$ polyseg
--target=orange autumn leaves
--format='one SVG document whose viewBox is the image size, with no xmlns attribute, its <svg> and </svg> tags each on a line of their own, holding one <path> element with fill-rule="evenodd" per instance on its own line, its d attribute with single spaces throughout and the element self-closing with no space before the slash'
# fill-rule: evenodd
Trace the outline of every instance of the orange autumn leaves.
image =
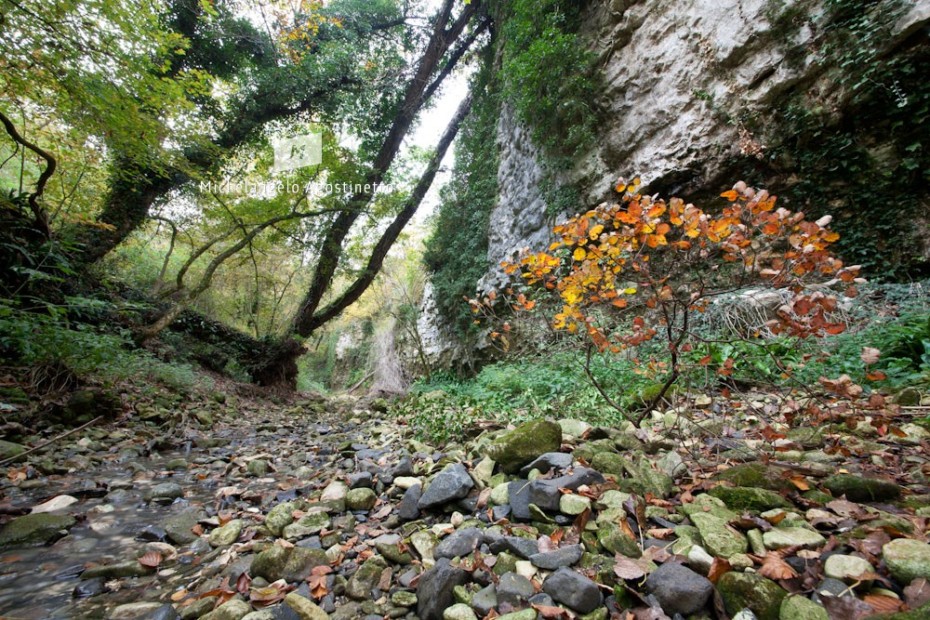
<svg viewBox="0 0 930 620">
<path fill-rule="evenodd" d="M 616 189 L 623 194 L 619 203 L 604 204 L 553 228 L 557 239 L 546 251 L 526 254 L 516 263 L 504 263 L 508 274 L 520 273 L 527 284 L 541 286 L 557 295 L 562 309 L 552 317 L 555 329 L 586 333 L 600 350 L 633 347 L 654 337 L 657 329 L 676 324 L 688 313 L 704 311 L 711 298 L 741 287 L 758 286 L 789 290 L 791 295 L 767 327 L 773 332 L 803 337 L 840 332 L 844 325 L 829 320 L 838 300 L 823 290 L 809 291 L 810 281 L 844 283 L 848 296 L 854 296 L 858 267 L 847 267 L 829 251 L 840 235 L 829 229 L 830 217 L 814 221 L 776 205 L 776 197 L 740 183 L 721 195 L 728 202 L 713 214 L 675 197 L 667 201 L 656 197 L 639 195 L 639 180 L 630 184 L 620 183 Z M 617 323 L 604 318 L 630 309 L 636 312 L 630 327 L 619 334 L 607 328 Z M 648 324 L 641 318 L 654 310 L 658 318 Z"/>
</svg>

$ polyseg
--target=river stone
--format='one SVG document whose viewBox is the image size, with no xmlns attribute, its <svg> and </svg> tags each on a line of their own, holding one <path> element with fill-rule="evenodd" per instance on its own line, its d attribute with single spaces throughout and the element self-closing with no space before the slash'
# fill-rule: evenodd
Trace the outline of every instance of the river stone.
<svg viewBox="0 0 930 620">
<path fill-rule="evenodd" d="M 791 508 L 792 506 L 785 498 L 775 492 L 764 489 L 745 487 L 729 487 L 719 486 L 711 489 L 708 493 L 724 502 L 728 508 L 739 510 L 763 511 L 775 508 Z"/>
<path fill-rule="evenodd" d="M 156 501 L 168 501 L 183 497 L 183 489 L 178 483 L 172 482 L 166 482 L 153 486 L 146 495 L 149 500 Z"/>
<path fill-rule="evenodd" d="M 457 586 L 464 585 L 468 579 L 468 574 L 463 570 L 452 565 L 448 559 L 443 558 L 438 560 L 432 568 L 423 573 L 417 587 L 417 597 L 418 601 L 417 614 L 421 620 L 442 620 L 442 612 L 454 603 L 453 589 Z"/>
<path fill-rule="evenodd" d="M 442 505 L 454 500 L 464 498 L 473 487 L 474 483 L 464 466 L 460 463 L 455 463 L 447 466 L 434 478 L 420 498 L 417 506 L 422 510 Z"/>
<path fill-rule="evenodd" d="M 192 543 L 200 537 L 191 531 L 197 525 L 202 513 L 196 509 L 189 509 L 169 517 L 161 522 L 161 526 L 166 530 L 168 539 L 175 544 L 181 545 Z"/>
<path fill-rule="evenodd" d="M 316 534 L 330 527 L 331 521 L 330 516 L 323 512 L 319 512 L 306 515 L 298 520 L 283 527 L 280 534 L 286 539 L 291 540 L 303 538 Z"/>
<path fill-rule="evenodd" d="M 41 545 L 49 543 L 56 539 L 61 537 L 63 531 L 67 530 L 74 526 L 76 522 L 75 518 L 69 515 L 59 515 L 44 513 L 36 513 L 22 516 L 14 519 L 7 524 L 0 533 L 0 547 L 19 545 Z"/>
<path fill-rule="evenodd" d="M 918 578 L 930 579 L 930 544 L 911 539 L 900 538 L 892 541 L 884 545 L 882 550 L 883 558 L 891 573 L 898 581 L 905 585 Z"/>
<path fill-rule="evenodd" d="M 728 558 L 734 555 L 745 553 L 748 549 L 748 542 L 744 535 L 729 526 L 725 520 L 711 513 L 696 512 L 691 514 L 690 518 L 700 533 L 704 548 L 710 553 L 717 557 Z"/>
<path fill-rule="evenodd" d="M 760 488 L 774 491 L 791 490 L 793 486 L 781 475 L 785 470 L 780 468 L 767 466 L 762 463 L 747 463 L 737 465 L 715 475 L 713 479 L 727 481 L 738 487 Z"/>
<path fill-rule="evenodd" d="M 491 611 L 497 607 L 498 601 L 495 584 L 491 583 L 474 594 L 471 601 L 471 605 L 481 617 L 487 616 Z"/>
<path fill-rule="evenodd" d="M 393 593 L 391 596 L 391 602 L 395 605 L 402 607 L 411 607 L 417 604 L 417 597 L 415 593 L 401 590 Z"/>
<path fill-rule="evenodd" d="M 781 605 L 787 594 L 778 584 L 755 573 L 740 573 L 730 571 L 721 576 L 717 584 L 717 588 L 723 600 L 726 610 L 730 615 L 734 615 L 747 608 L 754 612 L 760 620 L 779 620 Z"/>
<path fill-rule="evenodd" d="M 577 439 L 582 437 L 586 432 L 593 427 L 589 424 L 581 420 L 573 419 L 560 419 L 556 421 L 560 427 L 564 436 Z"/>
<path fill-rule="evenodd" d="M 779 620 L 829 620 L 828 613 L 824 607 L 802 596 L 793 595 L 783 598 L 780 609 Z"/>
<path fill-rule="evenodd" d="M 397 506 L 397 517 L 403 521 L 409 521 L 416 520 L 420 515 L 420 511 L 418 505 L 420 499 L 422 495 L 422 486 L 418 483 L 406 489 L 401 501 Z"/>
<path fill-rule="evenodd" d="M 117 606 L 111 611 L 107 617 L 108 620 L 140 620 L 149 616 L 158 611 L 162 604 L 157 602 L 134 602 Z"/>
<path fill-rule="evenodd" d="M 559 501 L 559 511 L 564 514 L 572 516 L 580 515 L 591 508 L 591 499 L 580 495 L 570 494 L 563 494 Z"/>
<path fill-rule="evenodd" d="M 496 590 L 497 599 L 501 603 L 505 603 L 515 606 L 519 605 L 535 594 L 535 590 L 528 578 L 513 572 L 508 572 L 501 575 Z"/>
<path fill-rule="evenodd" d="M 255 477 L 262 477 L 268 474 L 269 468 L 267 461 L 260 459 L 254 459 L 256 460 L 248 461 L 247 468 L 248 473 Z"/>
<path fill-rule="evenodd" d="M 484 540 L 484 533 L 478 528 L 471 527 L 462 529 L 452 533 L 441 541 L 436 547 L 434 551 L 434 557 L 439 558 L 448 558 L 463 557 L 468 555 L 474 551 Z"/>
<path fill-rule="evenodd" d="M 572 465 L 573 459 L 572 454 L 559 452 L 549 452 L 539 456 L 527 465 L 522 468 L 521 473 L 526 476 L 531 470 L 535 469 L 544 474 L 554 469 L 558 470 L 567 469 Z"/>
<path fill-rule="evenodd" d="M 551 574 L 543 583 L 543 591 L 556 601 L 569 607 L 574 610 L 583 614 L 591 612 L 602 604 L 603 597 L 596 583 L 571 569 L 563 567 Z"/>
<path fill-rule="evenodd" d="M 763 540 L 767 549 L 775 550 L 795 546 L 811 549 L 824 545 L 826 540 L 822 535 L 815 531 L 801 527 L 779 527 L 763 533 Z"/>
<path fill-rule="evenodd" d="M 346 497 L 349 490 L 348 486 L 343 482 L 338 480 L 334 480 L 325 487 L 319 500 L 326 502 L 329 501 L 333 501 L 337 502 L 345 500 Z"/>
<path fill-rule="evenodd" d="M 26 451 L 25 446 L 8 441 L 0 440 L 0 460 L 5 461 L 19 456 Z"/>
<path fill-rule="evenodd" d="M 458 603 L 448 608 L 443 611 L 443 620 L 478 620 L 476 615 L 469 605 L 461 603 Z"/>
<path fill-rule="evenodd" d="M 105 565 L 92 566 L 81 573 L 81 579 L 86 580 L 99 578 L 112 579 L 146 576 L 153 573 L 154 569 L 144 566 L 137 561 L 127 561 L 120 563 Z"/>
<path fill-rule="evenodd" d="M 329 615 L 321 608 L 308 599 L 294 592 L 290 592 L 284 599 L 284 603 L 294 611 L 301 620 L 329 620 Z"/>
<path fill-rule="evenodd" d="M 181 620 L 181 616 L 171 603 L 165 603 L 144 618 L 144 620 Z M 243 620 L 247 620 L 247 615 Z"/>
<path fill-rule="evenodd" d="M 680 506 L 679 511 L 689 517 L 695 514 L 710 514 L 728 522 L 741 517 L 738 513 L 729 509 L 722 501 L 708 494 L 702 494 L 695 497 L 693 502 Z"/>
<path fill-rule="evenodd" d="M 297 506 L 294 502 L 283 502 L 278 504 L 270 510 L 265 519 L 264 524 L 265 528 L 272 534 L 276 536 L 281 536 L 284 527 L 291 524 L 294 520 L 293 513 Z"/>
<path fill-rule="evenodd" d="M 200 620 L 240 620 L 252 611 L 251 605 L 239 598 L 233 598 L 213 611 L 201 617 Z"/>
<path fill-rule="evenodd" d="M 319 560 L 319 565 L 328 563 L 325 553 L 319 550 L 300 547 L 286 548 L 274 544 L 254 557 L 249 572 L 252 577 L 261 577 L 271 582 L 284 578 L 298 576 L 307 570 L 307 566 Z M 288 579 L 288 581 L 296 581 L 299 579 Z"/>
<path fill-rule="evenodd" d="M 352 599 L 361 600 L 370 600 L 372 590 L 377 587 L 382 573 L 387 566 L 386 562 L 378 556 L 372 556 L 361 565 L 355 572 L 346 584 L 346 595 Z"/>
<path fill-rule="evenodd" d="M 221 527 L 214 529 L 210 534 L 208 539 L 211 546 L 215 547 L 219 547 L 231 545 L 238 539 L 242 531 L 244 523 L 241 519 L 235 519 L 230 521 Z"/>
<path fill-rule="evenodd" d="M 829 556 L 824 565 L 824 574 L 828 577 L 849 582 L 853 582 L 858 581 L 857 577 L 865 573 L 875 572 L 875 570 L 868 561 L 860 557 L 848 555 L 837 554 Z"/>
<path fill-rule="evenodd" d="M 542 454 L 549 452 L 557 452 L 561 446 L 562 434 L 561 426 L 553 422 L 544 420 L 536 420 L 521 425 L 493 441 L 486 449 L 486 454 L 501 466 L 502 471 L 510 474 L 517 473 L 521 467 Z"/>
<path fill-rule="evenodd" d="M 642 556 L 642 551 L 637 541 L 631 537 L 615 523 L 604 523 L 599 528 L 597 532 L 597 537 L 598 541 L 602 547 L 611 553 L 618 553 L 631 558 L 638 558 Z"/>
<path fill-rule="evenodd" d="M 511 552 L 525 559 L 530 559 L 530 557 L 539 553 L 539 547 L 537 541 L 533 539 L 516 536 L 501 536 L 492 540 L 490 544 L 490 548 L 493 553 L 499 553 L 503 551 Z"/>
<path fill-rule="evenodd" d="M 823 485 L 836 497 L 845 495 L 848 500 L 856 502 L 881 501 L 887 501 L 899 498 L 901 494 L 901 486 L 889 481 L 847 474 L 838 474 L 825 479 Z"/>
<path fill-rule="evenodd" d="M 351 511 L 368 511 L 372 509 L 377 501 L 377 495 L 372 489 L 363 487 L 361 488 L 351 489 L 347 494 L 345 500 L 346 508 Z"/>
<path fill-rule="evenodd" d="M 291 583 L 299 583 L 304 581 L 310 577 L 313 569 L 320 566 L 329 565 L 329 560 L 324 549 L 319 549 L 300 547 L 294 547 L 288 551 L 280 577 Z"/>
<path fill-rule="evenodd" d="M 546 570 L 555 570 L 561 567 L 565 567 L 573 565 L 579 561 L 583 554 L 583 547 L 580 543 L 561 547 L 555 550 L 532 555 L 529 559 L 532 564 L 537 567 Z"/>
<path fill-rule="evenodd" d="M 664 611 L 669 615 L 681 614 L 688 615 L 696 613 L 704 607 L 713 592 L 713 584 L 705 577 L 680 564 L 666 563 L 661 566 L 646 579 L 646 589 L 656 597 Z"/>
</svg>

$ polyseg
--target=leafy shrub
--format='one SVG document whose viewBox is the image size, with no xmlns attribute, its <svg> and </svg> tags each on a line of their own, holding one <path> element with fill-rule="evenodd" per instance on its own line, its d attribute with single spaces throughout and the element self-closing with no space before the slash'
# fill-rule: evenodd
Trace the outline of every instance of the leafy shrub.
<svg viewBox="0 0 930 620">
<path fill-rule="evenodd" d="M 829 217 L 811 223 L 800 214 L 776 207 L 776 197 L 739 183 L 723 195 L 730 203 L 715 215 L 673 197 L 669 202 L 638 194 L 638 180 L 630 185 L 621 182 L 616 189 L 623 194 L 621 203 L 601 206 L 553 228 L 557 241 L 546 251 L 526 254 L 519 263 L 504 266 L 511 275 L 522 270 L 522 279 L 535 290 L 559 299 L 563 308 L 552 316 L 553 328 L 581 336 L 578 347 L 585 354 L 585 373 L 607 402 L 637 426 L 688 368 L 689 357 L 701 341 L 695 331 L 695 317 L 705 312 L 715 299 L 751 286 L 788 291 L 789 296 L 764 326 L 770 334 L 795 339 L 841 333 L 847 326 L 833 317 L 839 305 L 830 291 L 810 288 L 816 281 L 829 279 L 848 286 L 846 296 L 855 297 L 858 267 L 845 267 L 828 249 L 840 236 L 828 229 Z M 640 346 L 660 340 L 663 348 L 640 360 L 644 367 L 651 369 L 662 385 L 643 411 L 634 415 L 599 382 L 591 367 L 598 355 L 617 356 L 623 354 L 639 356 Z M 520 292 L 512 301 L 516 309 L 533 310 L 537 303 Z M 731 377 L 736 360 L 726 357 L 715 371 L 718 376 Z M 707 367 L 714 359 L 707 354 L 696 363 Z M 478 313 L 488 304 L 474 300 L 473 305 Z"/>
</svg>

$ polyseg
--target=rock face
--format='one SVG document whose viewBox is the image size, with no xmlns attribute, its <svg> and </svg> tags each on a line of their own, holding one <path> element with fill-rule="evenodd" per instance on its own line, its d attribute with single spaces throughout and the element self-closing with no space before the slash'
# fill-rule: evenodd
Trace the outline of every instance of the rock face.
<svg viewBox="0 0 930 620">
<path fill-rule="evenodd" d="M 824 58 L 821 35 L 830 28 L 817 19 L 828 11 L 825 0 L 779 3 L 768 0 L 682 0 L 618 0 L 585 3 L 579 35 L 595 56 L 603 78 L 596 145 L 550 175 L 546 172 L 545 157 L 508 102 L 503 104 L 497 127 L 499 195 L 489 221 L 487 263 L 490 269 L 477 285 L 479 290 L 501 289 L 509 280 L 499 265 L 514 258 L 522 248 L 544 249 L 549 243 L 552 222 L 570 213 L 553 214 L 547 202 L 547 185 L 578 186 L 581 204 L 569 209 L 573 214 L 615 197 L 610 188 L 618 176 L 640 176 L 650 190 L 690 198 L 717 194 L 753 168 L 758 176 L 745 181 L 767 186 L 788 200 L 785 190 L 799 182 L 799 158 L 784 154 L 772 165 L 777 144 L 797 131 L 781 118 L 792 96 L 803 100 L 805 110 L 833 110 L 830 121 L 857 114 L 836 78 L 840 59 Z M 468 359 L 468 353 L 443 325 L 428 288 L 418 322 L 430 359 L 444 366 L 454 359 Z M 927 0 L 903 2 L 905 10 L 875 52 L 881 57 L 907 54 L 908 44 L 930 21 Z M 923 261 L 930 260 L 930 235 L 919 235 L 914 244 Z M 878 161 L 886 145 L 891 153 L 901 153 L 908 143 L 887 143 L 869 149 Z M 901 4 L 896 0 L 880 0 L 873 11 L 888 14 Z M 919 215 L 918 229 L 927 228 L 926 216 Z M 917 199 L 923 209 L 926 195 Z"/>
<path fill-rule="evenodd" d="M 722 0 L 718 2 L 649 0 L 591 3 L 582 20 L 581 36 L 588 42 L 604 72 L 605 121 L 598 129 L 598 147 L 566 174 L 562 181 L 580 182 L 587 205 L 596 205 L 610 196 L 610 187 L 618 174 L 642 176 L 644 182 L 678 193 L 703 189 L 706 184 L 729 173 L 735 158 L 751 158 L 766 148 L 737 123 L 728 122 L 729 102 L 738 101 L 741 110 L 765 111 L 779 105 L 785 93 L 801 84 L 813 85 L 826 80 L 824 67 L 812 56 L 795 63 L 787 60 L 791 47 L 811 43 L 814 35 L 810 28 L 785 26 L 768 0 Z M 492 289 L 505 280 L 497 266 L 521 247 L 545 247 L 549 239 L 546 204 L 540 185 L 544 179 L 540 155 L 527 132 L 506 105 L 499 121 L 500 166 L 498 172 L 500 198 L 490 218 L 488 264 L 495 266 L 480 286 Z M 921 2 L 897 24 L 894 38 L 885 42 L 890 50 L 930 20 L 926 4 Z M 823 10 L 815 2 L 803 9 L 806 15 L 814 15 Z"/>
<path fill-rule="evenodd" d="M 418 501 L 418 508 L 427 509 L 444 504 L 451 501 L 465 497 L 475 484 L 462 464 L 457 463 L 448 466 L 439 473 L 429 485 Z"/>
</svg>

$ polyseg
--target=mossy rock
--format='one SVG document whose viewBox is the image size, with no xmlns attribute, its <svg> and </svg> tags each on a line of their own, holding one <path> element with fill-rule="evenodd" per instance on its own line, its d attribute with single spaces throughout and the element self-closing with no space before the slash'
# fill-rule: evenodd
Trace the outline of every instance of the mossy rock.
<svg viewBox="0 0 930 620">
<path fill-rule="evenodd" d="M 900 538 L 885 544 L 882 549 L 883 559 L 893 577 L 906 587 L 913 579 L 922 578 L 930 579 L 930 544 L 912 539 Z"/>
<path fill-rule="evenodd" d="M 554 422 L 543 420 L 538 420 L 525 423 L 493 441 L 486 449 L 486 455 L 499 464 L 505 473 L 516 473 L 524 466 L 543 453 L 557 451 L 561 448 L 562 434 L 561 427 Z"/>
<path fill-rule="evenodd" d="M 781 606 L 788 593 L 775 582 L 754 573 L 726 572 L 718 581 L 717 588 L 722 598 L 727 612 L 732 616 L 747 608 L 754 612 L 760 620 L 779 620 Z"/>
<path fill-rule="evenodd" d="M 694 513 L 689 517 L 698 529 L 705 548 L 709 553 L 717 557 L 729 558 L 735 555 L 746 553 L 748 549 L 748 542 L 745 536 L 727 524 L 726 520 L 709 513 Z"/>
<path fill-rule="evenodd" d="M 59 515 L 43 513 L 25 515 L 14 519 L 6 525 L 0 533 L 0 547 L 15 546 L 33 546 L 47 544 L 61 537 L 61 532 L 69 529 L 74 526 L 76 522 L 75 518 L 69 515 Z"/>
<path fill-rule="evenodd" d="M 775 508 L 791 508 L 792 506 L 787 500 L 776 492 L 765 489 L 746 487 L 729 487 L 719 486 L 711 489 L 708 493 L 724 502 L 728 508 L 739 510 L 763 511 Z"/>
<path fill-rule="evenodd" d="M 625 556 L 633 558 L 638 558 L 642 556 L 642 550 L 639 546 L 638 542 L 625 533 L 619 526 L 611 523 L 602 525 L 598 530 L 597 537 L 600 544 L 603 548 L 612 553 L 619 553 Z"/>
<path fill-rule="evenodd" d="M 789 490 L 793 487 L 782 475 L 785 470 L 775 467 L 770 467 L 760 463 L 746 463 L 737 465 L 719 473 L 714 478 L 715 480 L 726 481 L 737 487 L 748 487 L 765 489 L 774 491 Z"/>
<path fill-rule="evenodd" d="M 12 459 L 11 462 L 17 462 L 23 459 L 17 459 L 14 457 L 19 457 L 22 453 L 26 451 L 26 447 L 16 443 L 0 440 L 0 460 L 6 461 Z"/>
<path fill-rule="evenodd" d="M 779 620 L 829 620 L 828 613 L 824 607 L 805 597 L 792 595 L 784 598 L 781 604 Z"/>
<path fill-rule="evenodd" d="M 572 452 L 575 459 L 579 459 L 587 462 L 592 463 L 597 455 L 602 453 L 615 454 L 617 453 L 616 445 L 613 439 L 605 438 L 588 441 L 579 446 Z"/>
<path fill-rule="evenodd" d="M 839 474 L 826 479 L 823 484 L 836 498 L 845 495 L 848 500 L 856 502 L 881 501 L 888 501 L 898 499 L 901 494 L 901 487 L 895 483 L 889 481 L 872 478 L 867 478 L 849 474 Z"/>
</svg>

